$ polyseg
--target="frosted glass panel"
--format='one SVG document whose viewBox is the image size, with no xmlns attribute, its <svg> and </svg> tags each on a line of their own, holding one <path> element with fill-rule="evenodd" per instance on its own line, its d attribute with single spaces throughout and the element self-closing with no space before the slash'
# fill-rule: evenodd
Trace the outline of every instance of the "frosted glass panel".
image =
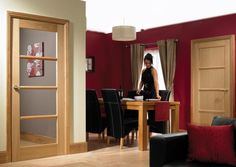
<svg viewBox="0 0 236 167">
<path fill-rule="evenodd" d="M 50 32 L 35 30 L 21 28 L 20 31 L 20 54 L 23 55 L 30 55 L 35 53 L 38 51 L 37 48 L 38 45 L 36 44 L 42 44 L 43 42 L 43 47 L 42 52 L 43 50 L 43 55 L 52 57 L 56 57 L 57 49 L 57 33 L 55 32 Z"/>
<path fill-rule="evenodd" d="M 43 75 L 37 76 L 33 76 L 34 71 L 28 69 L 28 64 L 31 62 L 27 62 L 30 60 L 25 59 L 21 59 L 20 62 L 20 85 L 23 86 L 56 86 L 56 66 L 57 62 L 53 61 L 43 61 Z"/>
<path fill-rule="evenodd" d="M 57 120 L 55 119 L 36 119 L 32 120 L 21 120 L 20 125 L 20 133 L 21 143 L 20 141 L 21 146 L 29 146 L 43 144 L 49 144 L 56 143 L 57 129 Z"/>
<path fill-rule="evenodd" d="M 55 115 L 56 113 L 56 90 L 25 90 L 21 89 L 20 92 L 20 115 L 23 116 L 42 115 Z"/>
</svg>

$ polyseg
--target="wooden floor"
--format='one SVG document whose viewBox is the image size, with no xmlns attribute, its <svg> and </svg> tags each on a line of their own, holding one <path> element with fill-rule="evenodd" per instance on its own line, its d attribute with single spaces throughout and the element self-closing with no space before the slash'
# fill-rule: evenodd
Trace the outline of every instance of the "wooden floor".
<svg viewBox="0 0 236 167">
<path fill-rule="evenodd" d="M 4 164 L 0 165 L 0 167 L 149 167 L 149 152 L 147 151 L 141 152 L 143 151 L 138 151 L 137 143 L 125 145 L 121 151 L 119 145 L 119 141 L 114 141 L 116 140 L 111 141 L 111 145 L 108 146 L 105 141 L 98 140 L 97 136 L 91 136 L 89 142 L 89 152 L 80 154 L 75 154 L 60 156 L 46 158 L 27 161 L 23 161 L 19 162 Z"/>
</svg>

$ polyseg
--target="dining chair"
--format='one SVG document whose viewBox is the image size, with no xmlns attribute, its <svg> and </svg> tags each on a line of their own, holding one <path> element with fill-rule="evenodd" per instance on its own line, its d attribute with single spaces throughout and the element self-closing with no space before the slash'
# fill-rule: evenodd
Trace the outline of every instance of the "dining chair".
<svg viewBox="0 0 236 167">
<path fill-rule="evenodd" d="M 159 119 L 158 121 L 158 114 L 160 113 L 164 113 L 169 114 L 169 110 L 168 105 L 170 103 L 160 103 L 158 107 L 158 103 L 157 103 L 154 111 L 149 111 L 148 114 L 148 122 L 147 120 L 148 128 L 151 135 L 152 132 L 157 133 L 162 133 L 164 134 L 169 132 L 170 130 L 170 128 L 168 124 L 169 122 L 169 118 L 165 120 L 160 121 Z M 159 94 L 161 97 L 161 102 L 168 102 L 169 100 L 171 91 L 167 90 L 159 90 Z M 163 106 L 164 104 L 164 108 Z"/>
<path fill-rule="evenodd" d="M 159 94 L 161 97 L 161 101 L 169 101 L 170 96 L 171 92 L 172 91 L 166 90 L 159 90 Z"/>
<path fill-rule="evenodd" d="M 104 139 L 104 131 L 107 127 L 107 118 L 103 116 L 102 115 L 100 108 L 100 107 L 96 92 L 97 91 L 89 89 L 87 90 L 86 91 L 86 126 L 87 138 L 89 138 L 88 132 L 89 133 L 95 133 L 99 135 L 99 138 L 101 138 L 101 133 L 103 136 Z"/>
<path fill-rule="evenodd" d="M 129 135 L 130 132 L 138 128 L 138 121 L 135 119 L 128 119 L 124 117 L 124 112 L 121 105 L 121 102 L 118 93 L 119 92 L 115 89 L 103 89 L 101 90 L 104 103 L 105 110 L 107 114 L 108 122 L 107 134 L 108 138 L 108 145 L 110 140 L 109 136 L 110 137 L 113 137 L 117 139 L 120 139 L 120 148 L 122 148 L 124 143 L 124 138 Z"/>
<path fill-rule="evenodd" d="M 130 98 L 134 99 L 135 96 L 137 96 L 137 90 L 130 90 L 132 91 L 128 91 L 128 93 L 127 97 Z"/>
</svg>

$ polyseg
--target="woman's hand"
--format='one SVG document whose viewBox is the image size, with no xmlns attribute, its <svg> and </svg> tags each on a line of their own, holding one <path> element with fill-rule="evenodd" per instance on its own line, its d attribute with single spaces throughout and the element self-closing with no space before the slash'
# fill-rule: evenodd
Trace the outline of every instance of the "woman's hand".
<svg viewBox="0 0 236 167">
<path fill-rule="evenodd" d="M 161 97 L 158 93 L 156 97 L 157 97 L 157 99 L 161 100 Z"/>
<path fill-rule="evenodd" d="M 141 91 L 140 89 L 135 92 L 139 95 Z"/>
</svg>

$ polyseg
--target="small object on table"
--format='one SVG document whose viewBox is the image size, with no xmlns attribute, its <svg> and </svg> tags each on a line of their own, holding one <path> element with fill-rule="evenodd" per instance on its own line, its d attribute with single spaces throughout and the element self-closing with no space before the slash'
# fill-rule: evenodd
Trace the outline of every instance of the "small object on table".
<svg viewBox="0 0 236 167">
<path fill-rule="evenodd" d="M 146 99 L 146 101 L 160 101 L 160 99 Z"/>
<path fill-rule="evenodd" d="M 143 101 L 144 97 L 145 96 L 134 96 L 134 99 L 137 101 Z"/>
<path fill-rule="evenodd" d="M 136 101 L 134 99 L 130 98 L 123 98 L 120 100 L 125 101 Z"/>
</svg>

